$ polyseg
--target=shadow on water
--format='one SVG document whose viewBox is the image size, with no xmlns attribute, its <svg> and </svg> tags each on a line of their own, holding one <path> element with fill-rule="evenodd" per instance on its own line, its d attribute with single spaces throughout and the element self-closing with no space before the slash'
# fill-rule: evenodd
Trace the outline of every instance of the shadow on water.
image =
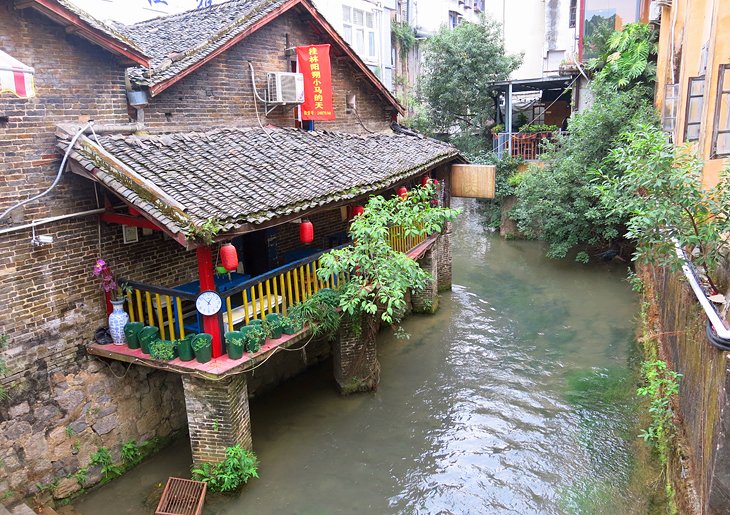
<svg viewBox="0 0 730 515">
<path fill-rule="evenodd" d="M 476 202 L 463 201 L 464 214 L 453 227 L 454 289 L 443 296 L 436 316 L 412 316 L 403 325 L 412 337 L 404 341 L 383 332 L 379 341 L 381 380 L 378 392 L 344 398 L 335 393 L 330 362 L 314 368 L 251 403 L 254 446 L 261 461 L 260 476 L 235 496 L 210 496 L 206 514 L 462 513 L 609 513 L 613 515 L 645 513 L 651 497 L 644 483 L 656 473 L 646 464 L 636 440 L 638 411 L 634 394 L 637 381 L 633 365 L 638 359 L 632 339 L 637 302 L 624 280 L 626 265 L 588 266 L 545 260 L 539 242 L 505 241 L 485 231 Z M 180 469 L 172 460 L 190 459 L 188 450 L 163 455 L 76 504 L 81 513 L 149 513 L 138 506 L 124 510 L 110 500 L 124 490 L 126 500 L 147 496 L 138 475 L 162 480 Z"/>
</svg>

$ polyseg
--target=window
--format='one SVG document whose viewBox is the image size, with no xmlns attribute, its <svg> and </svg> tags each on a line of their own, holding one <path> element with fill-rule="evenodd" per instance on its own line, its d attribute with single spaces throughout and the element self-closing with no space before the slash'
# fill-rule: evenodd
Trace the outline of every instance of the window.
<svg viewBox="0 0 730 515">
<path fill-rule="evenodd" d="M 459 25 L 460 22 L 462 17 L 458 12 L 453 11 L 449 11 L 449 28 L 452 29 Z"/>
<path fill-rule="evenodd" d="M 730 64 L 724 64 L 719 67 L 718 90 L 716 108 L 714 116 L 713 131 L 712 158 L 730 156 Z"/>
<path fill-rule="evenodd" d="M 360 56 L 374 59 L 376 55 L 375 15 L 371 12 L 366 12 L 360 9 L 352 8 L 348 6 L 343 6 L 343 37 L 355 50 Z"/>
<path fill-rule="evenodd" d="M 570 2 L 569 19 L 569 27 L 571 28 L 575 28 L 576 26 L 577 14 L 577 0 L 571 0 Z"/>
<path fill-rule="evenodd" d="M 677 109 L 679 90 L 679 84 L 667 84 L 665 87 L 665 93 L 663 110 L 662 115 L 662 129 L 669 134 L 673 133 L 676 125 Z"/>
<path fill-rule="evenodd" d="M 705 76 L 690 77 L 688 86 L 688 97 L 686 113 L 684 141 L 695 141 L 699 140 L 701 123 L 705 84 Z"/>
</svg>

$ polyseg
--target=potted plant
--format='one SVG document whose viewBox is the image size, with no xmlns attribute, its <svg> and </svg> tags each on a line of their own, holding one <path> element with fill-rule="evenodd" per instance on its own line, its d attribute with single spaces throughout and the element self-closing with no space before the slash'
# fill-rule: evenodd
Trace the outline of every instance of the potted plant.
<svg viewBox="0 0 730 515">
<path fill-rule="evenodd" d="M 167 340 L 156 340 L 150 344 L 150 355 L 152 358 L 164 361 L 172 361 L 176 356 L 175 342 Z"/>
<path fill-rule="evenodd" d="M 242 358 L 245 349 L 244 340 L 244 335 L 239 331 L 231 331 L 225 333 L 226 351 L 229 358 L 236 360 Z"/>
<path fill-rule="evenodd" d="M 252 354 L 258 352 L 266 339 L 266 333 L 264 328 L 259 324 L 251 325 L 244 327 L 245 331 L 242 331 L 244 343 L 247 351 Z"/>
<path fill-rule="evenodd" d="M 145 354 L 150 354 L 150 347 L 151 343 L 159 339 L 159 328 L 152 326 L 145 326 L 140 332 L 138 338 L 140 345 L 141 351 Z"/>
<path fill-rule="evenodd" d="M 195 353 L 197 361 L 201 363 L 206 363 L 210 361 L 212 357 L 212 335 L 206 333 L 202 333 L 195 336 L 192 342 L 192 348 Z"/>
<path fill-rule="evenodd" d="M 189 334 L 184 338 L 177 341 L 178 356 L 181 361 L 192 361 L 195 357 L 192 347 L 192 342 L 196 334 Z"/>
<path fill-rule="evenodd" d="M 292 335 L 297 333 L 302 330 L 302 324 L 298 321 L 296 321 L 290 317 L 286 316 L 282 316 L 279 320 L 280 326 L 281 324 L 282 333 L 288 335 Z"/>
<path fill-rule="evenodd" d="M 131 349 L 137 349 L 140 347 L 139 338 L 139 334 L 144 327 L 144 324 L 141 322 L 128 322 L 124 327 L 124 331 L 128 347 Z"/>
<path fill-rule="evenodd" d="M 109 296 L 113 309 L 108 318 L 109 329 L 114 345 L 121 345 L 126 344 L 124 328 L 129 321 L 129 316 L 123 309 L 125 298 L 125 293 L 129 290 L 125 284 L 120 285 L 116 280 L 105 260 L 98 258 L 92 270 L 92 274 L 101 280 L 101 287 Z"/>
<path fill-rule="evenodd" d="M 265 324 L 269 337 L 275 339 L 281 338 L 282 334 L 282 326 L 281 322 L 282 316 L 277 313 L 271 313 L 266 315 L 266 319 Z"/>
</svg>

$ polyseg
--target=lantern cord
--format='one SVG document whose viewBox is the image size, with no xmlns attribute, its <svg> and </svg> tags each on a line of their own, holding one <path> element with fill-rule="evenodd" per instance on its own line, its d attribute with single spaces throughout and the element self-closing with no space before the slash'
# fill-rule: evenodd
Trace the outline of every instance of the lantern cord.
<svg viewBox="0 0 730 515">
<path fill-rule="evenodd" d="M 0 221 L 16 209 L 24 205 L 41 198 L 53 190 L 60 180 L 69 155 L 73 149 L 75 144 L 78 139 L 87 129 L 93 125 L 94 121 L 88 121 L 84 127 L 78 130 L 71 140 L 65 152 L 55 179 L 49 188 L 37 195 L 20 202 L 4 211 L 0 216 Z"/>
<path fill-rule="evenodd" d="M 258 101 L 263 102 L 266 106 L 266 101 L 262 99 L 259 95 L 256 87 L 255 78 L 255 73 L 252 62 L 248 61 L 251 73 L 252 86 L 253 94 L 253 99 L 257 120 L 259 125 L 263 131 L 268 137 L 272 144 L 275 144 L 275 142 L 270 134 L 264 127 L 261 121 L 259 112 L 258 107 Z"/>
<path fill-rule="evenodd" d="M 375 131 L 372 130 L 367 127 L 362 120 L 357 109 L 353 109 L 352 111 L 356 116 L 356 117 L 360 124 L 367 132 L 371 134 L 375 134 Z"/>
</svg>

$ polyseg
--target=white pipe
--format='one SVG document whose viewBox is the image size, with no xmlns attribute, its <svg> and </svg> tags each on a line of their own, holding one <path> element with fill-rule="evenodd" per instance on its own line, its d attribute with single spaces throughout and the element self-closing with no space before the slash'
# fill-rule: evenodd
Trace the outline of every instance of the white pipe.
<svg viewBox="0 0 730 515">
<path fill-rule="evenodd" d="M 57 216 L 40 219 L 32 222 L 28 224 L 0 229 L 0 235 L 14 232 L 35 227 L 56 221 L 77 217 L 87 216 L 96 214 L 100 214 L 106 211 L 106 208 L 97 208 L 97 209 Z"/>
<path fill-rule="evenodd" d="M 707 297 L 704 291 L 700 285 L 695 273 L 684 251 L 676 238 L 672 238 L 677 255 L 683 262 L 682 269 L 689 283 L 699 302 L 703 308 L 707 317 L 716 333 L 720 338 L 730 340 L 730 332 L 725 321 L 721 318 L 714 306 Z"/>
<path fill-rule="evenodd" d="M 93 125 L 94 121 L 88 121 L 84 127 L 78 130 L 71 140 L 69 145 L 65 152 L 56 176 L 51 186 L 41 193 L 18 203 L 4 211 L 0 216 L 0 221 L 14 210 L 24 205 L 41 198 L 53 190 L 60 180 L 61 179 L 66 162 L 77 140 L 83 133 L 86 130 Z"/>
</svg>

